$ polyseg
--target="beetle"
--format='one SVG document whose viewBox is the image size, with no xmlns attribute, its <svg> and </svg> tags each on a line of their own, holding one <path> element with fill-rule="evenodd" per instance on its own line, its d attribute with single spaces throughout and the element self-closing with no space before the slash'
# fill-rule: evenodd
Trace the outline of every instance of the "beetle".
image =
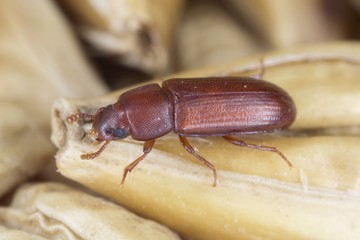
<svg viewBox="0 0 360 240">
<path fill-rule="evenodd" d="M 209 77 L 205 78 L 170 79 L 163 82 L 161 87 L 157 84 L 149 84 L 135 88 L 121 94 L 117 102 L 98 109 L 94 115 L 83 113 L 72 114 L 67 117 L 67 121 L 71 123 L 81 119 L 92 119 L 92 131 L 96 136 L 97 142 L 106 142 L 99 150 L 93 153 L 80 155 L 82 159 L 92 159 L 100 155 L 109 143 L 114 140 L 124 139 L 129 136 L 136 140 L 144 141 L 143 152 L 141 156 L 124 168 L 121 184 L 123 185 L 127 175 L 141 161 L 149 154 L 153 147 L 156 139 L 171 132 L 178 134 L 180 142 L 187 151 L 213 171 L 213 186 L 217 185 L 217 172 L 215 166 L 198 154 L 188 141 L 186 137 L 196 137 L 219 136 L 236 145 L 266 151 L 276 152 L 291 168 L 291 163 L 284 154 L 274 147 L 261 145 L 249 144 L 231 135 L 266 133 L 276 130 L 288 128 L 294 120 L 296 115 L 295 105 L 291 97 L 281 88 L 267 81 L 252 77 Z M 263 76 L 263 72 L 258 75 Z"/>
</svg>

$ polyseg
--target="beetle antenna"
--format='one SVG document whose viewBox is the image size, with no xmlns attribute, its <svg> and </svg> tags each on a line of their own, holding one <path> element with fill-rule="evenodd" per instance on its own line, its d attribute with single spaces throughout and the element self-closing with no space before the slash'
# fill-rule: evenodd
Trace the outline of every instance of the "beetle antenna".
<svg viewBox="0 0 360 240">
<path fill-rule="evenodd" d="M 77 114 L 73 114 L 69 115 L 66 119 L 69 123 L 72 123 L 79 120 L 80 119 L 93 119 L 94 117 L 94 115 L 83 113 L 79 113 Z"/>
<path fill-rule="evenodd" d="M 105 141 L 105 142 L 101 148 L 97 151 L 93 153 L 87 154 L 83 154 L 81 155 L 81 159 L 84 159 L 89 160 L 94 158 L 100 155 L 104 150 L 110 142 L 111 141 Z"/>
</svg>

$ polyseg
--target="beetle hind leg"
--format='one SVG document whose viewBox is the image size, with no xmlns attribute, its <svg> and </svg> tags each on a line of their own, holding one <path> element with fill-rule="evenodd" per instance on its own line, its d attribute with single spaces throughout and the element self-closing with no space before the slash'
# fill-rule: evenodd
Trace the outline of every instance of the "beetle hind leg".
<svg viewBox="0 0 360 240">
<path fill-rule="evenodd" d="M 236 145 L 239 146 L 247 147 L 259 150 L 266 151 L 274 152 L 278 154 L 289 166 L 291 169 L 292 165 L 292 164 L 283 153 L 276 148 L 274 147 L 262 145 L 248 144 L 241 140 L 231 136 L 224 136 L 222 137 L 231 143 Z"/>
<path fill-rule="evenodd" d="M 256 79 L 261 80 L 263 77 L 265 73 L 265 67 L 264 60 L 262 57 L 260 60 L 260 68 L 259 73 L 255 74 L 250 77 L 252 77 Z"/>
<path fill-rule="evenodd" d="M 196 153 L 194 148 L 191 145 L 187 139 L 183 136 L 179 135 L 180 142 L 181 142 L 183 146 L 188 152 L 194 156 L 199 160 L 205 165 L 212 170 L 214 178 L 214 180 L 212 186 L 214 186 L 215 187 L 217 183 L 217 173 L 216 169 L 213 164 L 212 164 L 202 157 Z"/>
<path fill-rule="evenodd" d="M 155 141 L 155 139 L 150 140 L 146 141 L 145 142 L 143 148 L 143 155 L 142 155 L 124 168 L 123 177 L 121 183 L 121 185 L 124 185 L 127 174 L 133 170 L 138 164 L 140 162 L 150 153 L 154 145 Z"/>
</svg>

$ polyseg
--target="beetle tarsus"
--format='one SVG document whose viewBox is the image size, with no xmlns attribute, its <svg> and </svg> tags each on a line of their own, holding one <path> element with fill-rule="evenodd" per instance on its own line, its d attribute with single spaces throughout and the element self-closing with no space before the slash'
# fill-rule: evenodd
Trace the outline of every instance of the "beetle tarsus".
<svg viewBox="0 0 360 240">
<path fill-rule="evenodd" d="M 259 150 L 265 151 L 269 151 L 277 153 L 289 166 L 291 169 L 292 165 L 292 164 L 283 153 L 276 148 L 274 147 L 262 145 L 248 144 L 241 140 L 231 136 L 224 136 L 223 138 L 230 142 L 231 143 L 236 145 L 239 146 L 247 147 Z"/>
<path fill-rule="evenodd" d="M 205 165 L 212 170 L 214 179 L 212 186 L 215 187 L 216 187 L 217 183 L 217 172 L 215 167 L 214 166 L 214 165 L 207 161 L 207 160 L 196 153 L 194 148 L 191 145 L 187 139 L 183 136 L 179 135 L 180 142 L 181 142 L 183 146 L 188 152 L 194 156 L 199 160 Z"/>
<path fill-rule="evenodd" d="M 150 140 L 146 141 L 145 142 L 143 148 L 143 155 L 142 155 L 134 161 L 128 165 L 124 168 L 123 177 L 121 183 L 122 187 L 124 185 L 127 174 L 133 170 L 137 165 L 140 162 L 150 153 L 154 145 L 155 141 L 155 139 Z"/>
</svg>

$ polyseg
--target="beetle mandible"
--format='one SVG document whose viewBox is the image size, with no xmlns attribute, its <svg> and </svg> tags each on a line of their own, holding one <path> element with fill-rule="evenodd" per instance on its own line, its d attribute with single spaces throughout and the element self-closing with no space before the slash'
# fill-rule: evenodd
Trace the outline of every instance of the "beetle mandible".
<svg viewBox="0 0 360 240">
<path fill-rule="evenodd" d="M 123 139 L 129 136 L 136 140 L 144 141 L 143 155 L 124 168 L 121 184 L 124 184 L 127 174 L 141 161 L 147 156 L 152 149 L 156 139 L 172 131 L 178 135 L 180 141 L 185 149 L 213 171 L 213 187 L 217 182 L 217 173 L 214 165 L 198 154 L 188 141 L 186 137 L 198 136 L 202 137 L 211 136 L 221 136 L 228 141 L 236 145 L 277 153 L 291 167 L 291 162 L 277 148 L 269 146 L 249 144 L 230 135 L 266 133 L 289 127 L 294 120 L 296 115 L 295 105 L 291 97 L 283 90 L 274 84 L 260 79 L 264 72 L 263 64 L 261 72 L 257 78 L 249 77 L 219 77 L 172 79 L 164 81 L 161 88 L 158 84 L 148 84 L 128 91 L 121 94 L 117 102 L 101 108 L 93 115 L 82 113 L 69 115 L 66 120 L 71 123 L 80 119 L 90 119 L 94 122 L 92 130 L 96 135 L 96 141 L 101 142 L 105 141 L 104 145 L 97 151 L 93 153 L 80 155 L 82 159 L 92 159 L 100 155 L 110 141 Z"/>
</svg>

